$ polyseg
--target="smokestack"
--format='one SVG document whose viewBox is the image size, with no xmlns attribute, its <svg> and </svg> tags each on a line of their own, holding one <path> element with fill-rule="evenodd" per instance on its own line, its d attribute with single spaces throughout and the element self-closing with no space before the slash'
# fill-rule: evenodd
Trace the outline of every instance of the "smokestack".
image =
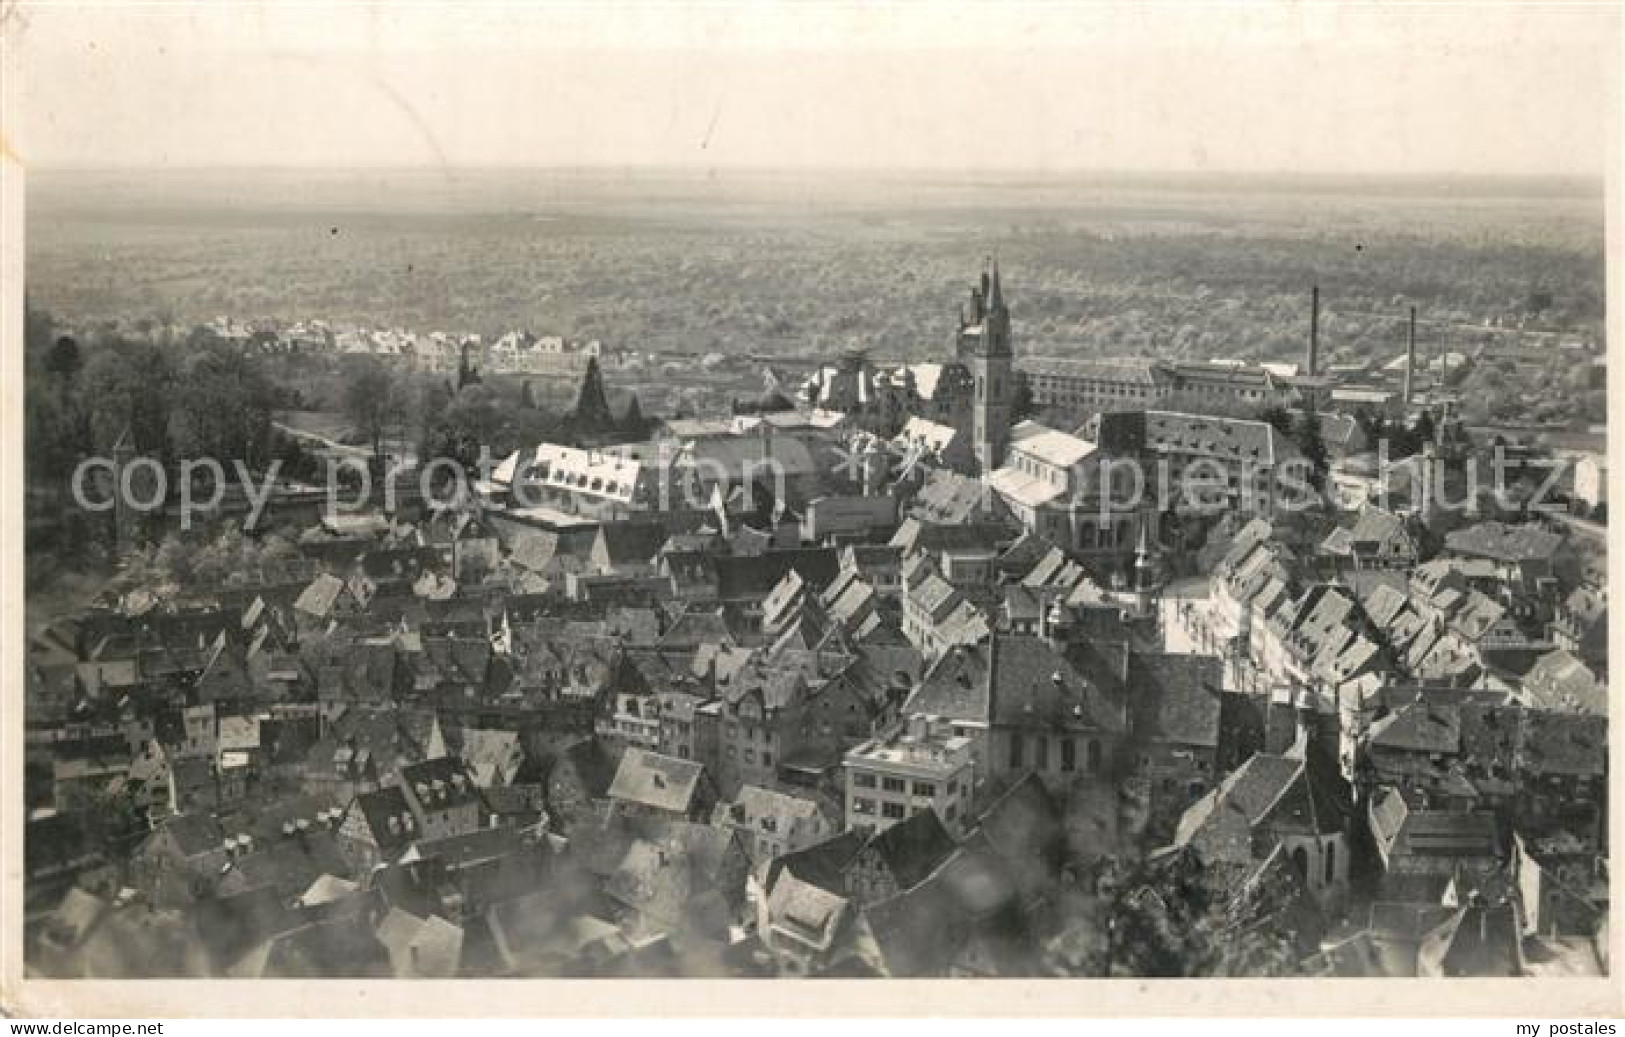
<svg viewBox="0 0 1625 1037">
<path fill-rule="evenodd" d="M 1314 376 L 1317 372 L 1319 306 L 1319 297 L 1318 284 L 1312 286 L 1311 317 L 1310 335 L 1306 359 L 1307 375 Z"/>
<path fill-rule="evenodd" d="M 1412 402 L 1413 391 L 1414 369 L 1416 358 L 1416 309 L 1414 305 L 1409 308 L 1409 319 L 1407 357 L 1404 380 L 1403 397 L 1404 406 L 1408 409 Z"/>
</svg>

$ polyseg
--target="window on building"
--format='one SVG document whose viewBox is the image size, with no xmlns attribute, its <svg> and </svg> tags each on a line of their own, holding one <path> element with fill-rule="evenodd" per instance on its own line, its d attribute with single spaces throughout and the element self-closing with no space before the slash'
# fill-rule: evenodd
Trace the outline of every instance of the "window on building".
<svg viewBox="0 0 1625 1037">
<path fill-rule="evenodd" d="M 899 793 L 904 792 L 906 788 L 906 784 L 903 779 L 890 777 L 885 777 L 882 782 L 882 786 L 885 791 Z"/>
<path fill-rule="evenodd" d="M 885 818 L 892 819 L 903 819 L 906 815 L 906 809 L 903 804 L 892 802 L 887 802 L 882 804 L 882 813 Z"/>
<path fill-rule="evenodd" d="M 854 772 L 852 775 L 852 782 L 855 787 L 868 788 L 874 788 L 876 783 L 874 774 L 866 772 Z"/>
<path fill-rule="evenodd" d="M 1336 843 L 1327 843 L 1326 848 L 1326 854 L 1324 864 L 1324 882 L 1329 885 L 1335 883 L 1336 867 Z"/>
<path fill-rule="evenodd" d="M 1012 733 L 1010 737 L 1009 750 L 1009 766 L 1013 769 L 1018 769 L 1024 766 L 1024 736 L 1019 733 Z"/>
<path fill-rule="evenodd" d="M 1075 772 L 1077 763 L 1076 740 L 1070 737 L 1066 737 L 1061 740 L 1060 754 L 1061 758 L 1061 771 L 1068 773 Z"/>
<path fill-rule="evenodd" d="M 773 760 L 771 753 L 764 751 L 761 755 L 761 766 L 768 767 L 772 766 Z"/>
<path fill-rule="evenodd" d="M 1097 774 L 1101 766 L 1101 747 L 1098 741 L 1091 740 L 1087 744 L 1087 757 L 1086 764 L 1089 774 Z"/>
<path fill-rule="evenodd" d="M 930 797 L 936 795 L 936 785 L 932 782 L 914 781 L 912 790 L 914 795 Z"/>
<path fill-rule="evenodd" d="M 854 814 L 872 815 L 875 811 L 875 801 L 871 799 L 863 797 L 855 797 L 852 802 L 852 810 Z"/>
<path fill-rule="evenodd" d="M 1049 751 L 1048 738 L 1043 735 L 1035 736 L 1035 768 L 1040 771 L 1048 770 L 1048 759 Z"/>
</svg>

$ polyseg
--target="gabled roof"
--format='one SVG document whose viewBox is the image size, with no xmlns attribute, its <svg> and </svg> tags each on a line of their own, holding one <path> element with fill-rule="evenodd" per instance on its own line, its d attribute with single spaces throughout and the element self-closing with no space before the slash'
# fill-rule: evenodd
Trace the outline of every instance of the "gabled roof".
<svg viewBox="0 0 1625 1037">
<path fill-rule="evenodd" d="M 841 926 L 846 919 L 849 906 L 847 898 L 800 879 L 791 870 L 781 870 L 772 886 L 768 898 L 768 915 L 771 925 L 780 928 L 821 949 L 827 949 L 832 945 Z"/>
<path fill-rule="evenodd" d="M 691 607 L 685 609 L 670 625 L 660 642 L 663 646 L 690 647 L 707 643 L 733 647 L 739 644 L 722 610 Z"/>
<path fill-rule="evenodd" d="M 1367 737 L 1371 746 L 1388 750 L 1429 754 L 1455 754 L 1460 747 L 1461 719 L 1456 708 L 1430 703 L 1424 696 L 1419 698 L 1372 724 Z"/>
<path fill-rule="evenodd" d="M 1126 731 L 1127 723 L 1121 697 L 1123 674 L 1110 672 L 1102 664 L 1106 659 L 1095 650 L 1109 646 L 1074 645 L 1063 653 L 1040 637 L 995 633 L 987 641 L 990 725 L 999 726 L 1088 729 L 1110 732 Z"/>
<path fill-rule="evenodd" d="M 1562 545 L 1563 538 L 1535 523 L 1508 525 L 1492 520 L 1446 534 L 1445 549 L 1451 553 L 1489 558 L 1505 562 L 1550 560 Z"/>
<path fill-rule="evenodd" d="M 1131 656 L 1129 685 L 1132 689 L 1141 734 L 1184 745 L 1212 748 L 1218 746 L 1221 703 L 1218 690 L 1222 683 L 1222 661 L 1215 657 L 1199 655 L 1154 653 Z"/>
<path fill-rule="evenodd" d="M 1228 777 L 1223 783 L 1188 808 L 1180 819 L 1173 845 L 1194 848 L 1204 861 L 1246 862 L 1254 859 L 1254 831 L 1267 827 L 1278 835 L 1287 833 L 1321 835 L 1344 830 L 1348 806 L 1329 785 L 1333 779 L 1326 775 L 1317 775 L 1306 761 L 1293 757 L 1258 752 Z"/>
<path fill-rule="evenodd" d="M 953 524 L 962 523 L 1002 512 L 986 492 L 986 486 L 979 480 L 944 469 L 930 469 L 926 473 L 924 482 L 909 504 L 908 513 L 916 519 L 933 524 Z"/>
<path fill-rule="evenodd" d="M 383 859 L 392 860 L 407 848 L 417 835 L 416 822 L 404 795 L 398 786 L 391 785 L 357 795 L 352 809 L 359 811 Z"/>
<path fill-rule="evenodd" d="M 346 584 L 336 576 L 326 573 L 321 573 L 313 580 L 295 602 L 295 609 L 317 618 L 327 618 L 331 616 L 340 595 L 346 591 Z"/>
<path fill-rule="evenodd" d="M 901 889 L 907 890 L 921 882 L 945 862 L 956 848 L 955 842 L 932 809 L 925 809 L 889 826 L 871 837 L 865 849 L 878 855 Z"/>
<path fill-rule="evenodd" d="M 1463 858 L 1496 858 L 1500 853 L 1499 833 L 1494 815 L 1486 812 L 1437 810 L 1413 810 L 1405 814 L 1393 836 L 1388 852 L 1391 857 L 1409 856 Z"/>
<path fill-rule="evenodd" d="M 963 945 L 968 933 L 947 892 L 939 883 L 927 882 L 905 890 L 894 897 L 867 906 L 863 912 L 864 921 L 880 955 L 887 974 L 894 977 L 915 977 L 945 974 L 947 966 Z"/>
<path fill-rule="evenodd" d="M 765 881 L 770 888 L 781 870 L 790 869 L 801 879 L 833 892 L 844 892 L 846 870 L 868 842 L 869 832 L 865 829 L 848 829 L 818 843 L 777 857 L 770 863 Z"/>
<path fill-rule="evenodd" d="M 705 771 L 701 764 L 631 747 L 625 752 L 608 791 L 610 798 L 678 814 L 686 814 L 693 806 Z"/>
<path fill-rule="evenodd" d="M 598 544 L 602 549 L 609 564 L 613 566 L 626 566 L 650 564 L 656 561 L 662 547 L 668 536 L 668 531 L 662 523 L 640 522 L 613 522 L 602 525 L 598 533 Z"/>
<path fill-rule="evenodd" d="M 469 779 L 467 767 L 462 760 L 451 757 L 438 757 L 407 765 L 399 769 L 401 788 L 423 809 L 443 810 L 478 802 L 480 797 L 477 786 Z"/>
<path fill-rule="evenodd" d="M 1607 710 L 1607 688 L 1579 658 L 1565 650 L 1555 650 L 1539 657 L 1524 677 L 1522 687 L 1534 706 L 1546 709 L 1604 714 Z"/>
<path fill-rule="evenodd" d="M 1087 459 L 1095 453 L 1095 444 L 1074 435 L 1054 429 L 1042 428 L 1012 444 L 1012 452 L 1018 452 L 1046 464 L 1068 469 Z"/>
<path fill-rule="evenodd" d="M 987 724 L 989 716 L 989 647 L 983 643 L 956 647 L 943 655 L 927 672 L 920 685 L 903 707 L 907 713 L 938 716 L 957 721 Z"/>
</svg>

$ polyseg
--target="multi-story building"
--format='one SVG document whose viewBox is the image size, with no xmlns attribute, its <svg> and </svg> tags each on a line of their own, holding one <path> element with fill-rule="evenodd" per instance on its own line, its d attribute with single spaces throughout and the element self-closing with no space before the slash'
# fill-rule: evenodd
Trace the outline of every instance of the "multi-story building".
<svg viewBox="0 0 1625 1037">
<path fill-rule="evenodd" d="M 673 494 L 675 455 L 670 449 L 648 443 L 588 450 L 544 442 L 532 450 L 516 451 L 493 469 L 491 480 L 496 492 L 507 497 L 518 514 L 537 509 L 608 520 L 625 519 L 634 513 L 660 510 Z"/>
<path fill-rule="evenodd" d="M 462 835 L 479 829 L 482 824 L 482 802 L 479 790 L 468 774 L 462 761 L 452 757 L 440 757 L 400 768 L 400 789 L 415 818 L 423 838 L 431 839 Z"/>
<path fill-rule="evenodd" d="M 881 368 L 872 365 L 863 349 L 845 349 L 836 364 L 819 367 L 800 388 L 801 402 L 817 411 L 845 414 L 851 427 L 888 439 L 898 435 L 913 417 L 941 427 L 934 433 L 917 424 L 911 440 L 930 439 L 949 447 L 955 437 L 946 435 L 946 429 L 967 440 L 974 468 L 987 473 L 998 467 L 1004 458 L 1021 376 L 1014 369 L 1010 313 L 1003 294 L 997 263 L 984 271 L 960 314 L 952 361 Z"/>
<path fill-rule="evenodd" d="M 847 425 L 887 439 L 897 434 L 912 416 L 969 434 L 973 391 L 972 374 L 963 363 L 929 363 L 876 366 L 861 347 L 844 349 L 835 364 L 822 366 L 811 374 L 800 389 L 800 400 L 817 414 L 844 414 Z"/>
<path fill-rule="evenodd" d="M 1295 406 L 1300 398 L 1290 378 L 1270 368 L 1225 364 L 1172 363 L 1149 358 L 1113 358 L 1093 359 L 1035 357 L 1023 359 L 1021 367 L 1036 406 L 1081 417 L 1099 413 L 1167 407 L 1199 413 L 1254 413 L 1265 408 Z"/>
<path fill-rule="evenodd" d="M 1285 501 L 1306 499 L 1310 489 L 1308 466 L 1293 443 L 1269 422 L 1158 410 L 1137 410 L 1096 415 L 1079 432 L 1119 465 L 1129 461 L 1138 463 L 1145 495 L 1162 510 L 1216 514 L 1236 510 L 1269 516 Z"/>
<path fill-rule="evenodd" d="M 1089 440 L 1026 420 L 1013 429 L 1005 463 L 986 480 L 1025 529 L 1076 552 L 1120 551 L 1130 548 L 1143 511 L 1134 498 L 1113 496 L 1110 470 L 1102 471 L 1103 456 Z"/>
<path fill-rule="evenodd" d="M 843 762 L 846 794 L 845 812 L 847 828 L 870 827 L 880 831 L 927 809 L 933 810 L 951 832 L 962 835 L 970 821 L 971 800 L 974 793 L 976 765 L 971 738 L 954 734 L 952 726 L 933 717 L 913 716 L 900 726 L 847 752 Z"/>
</svg>

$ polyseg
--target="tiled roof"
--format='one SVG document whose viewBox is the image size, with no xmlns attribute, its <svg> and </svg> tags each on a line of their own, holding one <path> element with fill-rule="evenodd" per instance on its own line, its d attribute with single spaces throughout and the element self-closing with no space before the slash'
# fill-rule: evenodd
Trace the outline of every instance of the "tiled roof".
<svg viewBox="0 0 1625 1037">
<path fill-rule="evenodd" d="M 410 793 L 422 808 L 446 809 L 479 801 L 478 787 L 469 779 L 466 765 L 461 760 L 451 757 L 440 757 L 408 765 L 399 769 L 402 788 Z"/>
<path fill-rule="evenodd" d="M 1047 428 L 1023 438 L 1012 446 L 1012 452 L 1027 455 L 1043 463 L 1063 468 L 1069 468 L 1080 463 L 1095 453 L 1096 446 L 1089 441 L 1062 431 Z"/>
<path fill-rule="evenodd" d="M 1158 361 L 1142 358 L 1117 358 L 1087 359 L 1038 356 L 1022 358 L 1019 367 L 1032 375 L 1094 380 L 1151 387 L 1171 384 L 1174 379 L 1167 367 Z"/>
<path fill-rule="evenodd" d="M 1607 712 L 1607 688 L 1579 658 L 1564 650 L 1557 650 L 1541 655 L 1524 677 L 1523 687 L 1534 705 L 1547 709 L 1588 712 L 1602 714 Z"/>
<path fill-rule="evenodd" d="M 1147 410 L 1100 414 L 1089 426 L 1097 443 L 1112 451 L 1143 451 L 1205 457 L 1269 466 L 1278 465 L 1301 455 L 1290 441 L 1267 422 L 1164 411 Z"/>
<path fill-rule="evenodd" d="M 1562 537 L 1536 524 L 1507 525 L 1492 520 L 1461 530 L 1449 533 L 1445 540 L 1445 549 L 1453 553 L 1490 558 L 1500 561 L 1513 562 L 1551 559 L 1562 544 Z"/>
<path fill-rule="evenodd" d="M 1123 732 L 1127 725 L 1121 698 L 1123 674 L 1109 672 L 1092 653 L 1086 654 L 1090 646 L 1071 646 L 1064 654 L 1039 637 L 995 634 L 990 638 L 988 653 L 992 658 L 990 678 L 990 723 L 996 726 L 1055 729 L 1063 728 Z"/>
<path fill-rule="evenodd" d="M 412 842 L 417 834 L 416 822 L 404 795 L 398 786 L 386 786 L 374 791 L 358 794 L 353 808 L 360 811 L 383 859 L 392 860 Z"/>
<path fill-rule="evenodd" d="M 705 769 L 700 764 L 631 747 L 626 751 L 608 791 L 611 798 L 679 814 L 686 813 L 692 806 Z"/>
<path fill-rule="evenodd" d="M 845 872 L 857 855 L 862 851 L 868 840 L 868 831 L 863 829 L 848 829 L 816 844 L 782 855 L 771 862 L 766 880 L 770 887 L 780 870 L 789 869 L 800 879 L 832 892 L 844 892 Z"/>
<path fill-rule="evenodd" d="M 847 898 L 800 879 L 790 869 L 779 872 L 768 898 L 768 914 L 771 923 L 822 949 L 832 944 L 848 908 Z"/>
<path fill-rule="evenodd" d="M 1221 701 L 1217 692 L 1222 683 L 1222 662 L 1213 656 L 1168 654 L 1137 654 L 1131 657 L 1129 686 L 1133 689 L 1133 703 L 1148 706 L 1150 724 L 1143 730 L 1174 743 L 1212 748 L 1218 744 Z"/>
<path fill-rule="evenodd" d="M 966 645 L 950 650 L 931 667 L 918 688 L 905 704 L 905 711 L 912 714 L 924 714 L 977 723 L 987 723 L 989 714 L 988 677 L 990 652 L 987 645 Z"/>
<path fill-rule="evenodd" d="M 1452 857 L 1496 857 L 1500 851 L 1495 815 L 1485 812 L 1418 810 L 1407 813 L 1396 832 L 1390 853 L 1394 856 Z"/>
<path fill-rule="evenodd" d="M 866 846 L 880 857 L 902 890 L 910 889 L 922 881 L 944 863 L 953 852 L 956 844 L 933 810 L 926 809 L 888 827 L 871 838 Z"/>
<path fill-rule="evenodd" d="M 598 533 L 598 539 L 611 566 L 626 566 L 650 564 L 655 561 L 669 534 L 662 524 L 651 522 L 611 522 L 601 526 Z"/>
<path fill-rule="evenodd" d="M 315 578 L 295 602 L 295 608 L 314 617 L 325 618 L 330 616 L 339 596 L 345 589 L 344 582 L 332 574 L 322 573 Z"/>
<path fill-rule="evenodd" d="M 968 521 L 993 509 L 996 503 L 980 480 L 942 469 L 932 469 L 927 472 L 924 482 L 909 505 L 909 514 L 932 523 L 950 524 Z"/>
</svg>

